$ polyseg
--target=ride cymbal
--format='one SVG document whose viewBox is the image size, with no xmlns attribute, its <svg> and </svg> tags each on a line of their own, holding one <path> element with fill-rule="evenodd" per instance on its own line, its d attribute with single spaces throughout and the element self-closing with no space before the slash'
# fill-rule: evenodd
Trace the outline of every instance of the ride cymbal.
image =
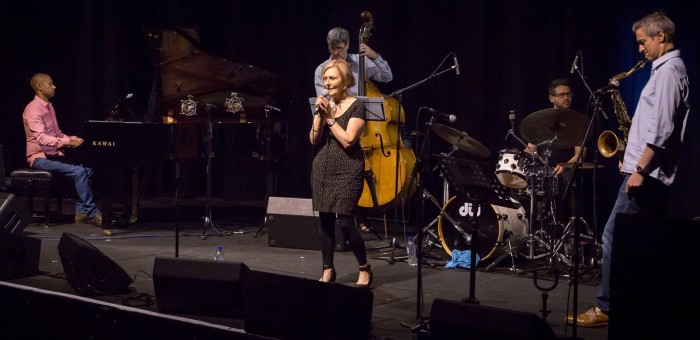
<svg viewBox="0 0 700 340">
<path fill-rule="evenodd" d="M 480 157 L 488 158 L 491 154 L 489 150 L 479 142 L 464 132 L 455 129 L 441 124 L 433 124 L 431 128 L 437 135 L 449 143 L 455 146 L 461 150 Z"/>
<path fill-rule="evenodd" d="M 551 148 L 556 150 L 570 148 L 579 145 L 584 136 L 588 123 L 588 117 L 577 111 L 570 109 L 560 109 L 552 108 L 534 112 L 523 119 L 520 128 L 520 135 L 528 142 L 539 146 L 551 143 Z"/>
</svg>

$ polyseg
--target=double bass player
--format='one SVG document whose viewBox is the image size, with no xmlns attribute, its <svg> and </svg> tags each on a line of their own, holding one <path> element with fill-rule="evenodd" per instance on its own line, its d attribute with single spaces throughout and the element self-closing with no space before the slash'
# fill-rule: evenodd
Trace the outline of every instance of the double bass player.
<svg viewBox="0 0 700 340">
<path fill-rule="evenodd" d="M 327 44 L 330 55 L 329 59 L 323 62 L 316 68 L 314 78 L 314 83 L 317 96 L 321 96 L 325 88 L 322 79 L 322 70 L 325 65 L 332 60 L 338 59 L 345 60 L 351 68 L 353 75 L 357 81 L 352 87 L 348 89 L 348 93 L 353 96 L 358 95 L 358 83 L 363 80 L 359 78 L 360 70 L 360 57 L 367 56 L 364 63 L 365 69 L 365 73 L 368 79 L 378 82 L 387 83 L 393 80 L 393 75 L 390 67 L 387 61 L 367 44 L 359 44 L 359 54 L 349 54 L 350 40 L 349 32 L 345 29 L 340 27 L 333 27 L 327 34 Z M 358 207 L 356 215 L 356 225 L 362 232 L 370 232 L 372 231 L 367 222 L 366 217 L 367 213 L 366 208 Z"/>
</svg>

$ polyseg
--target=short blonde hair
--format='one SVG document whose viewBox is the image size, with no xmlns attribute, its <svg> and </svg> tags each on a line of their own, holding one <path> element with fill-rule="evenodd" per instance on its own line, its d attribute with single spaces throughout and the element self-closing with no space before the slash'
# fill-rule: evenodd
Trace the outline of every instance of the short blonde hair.
<svg viewBox="0 0 700 340">
<path fill-rule="evenodd" d="M 346 89 L 354 86 L 356 82 L 353 74 L 351 69 L 349 65 L 346 61 L 339 59 L 335 59 L 330 61 L 324 65 L 321 75 L 325 74 L 328 69 L 332 68 L 336 68 L 339 72 L 344 85 Z"/>
</svg>

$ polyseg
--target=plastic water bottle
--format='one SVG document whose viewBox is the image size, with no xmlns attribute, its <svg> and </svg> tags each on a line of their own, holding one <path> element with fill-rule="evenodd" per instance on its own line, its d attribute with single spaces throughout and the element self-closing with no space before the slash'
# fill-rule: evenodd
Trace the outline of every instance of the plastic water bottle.
<svg viewBox="0 0 700 340">
<path fill-rule="evenodd" d="M 218 247 L 217 245 L 216 251 L 213 258 L 214 258 L 214 261 L 224 261 L 224 257 L 222 247 L 220 244 Z"/>
<path fill-rule="evenodd" d="M 406 248 L 408 257 L 407 263 L 408 261 L 409 266 L 417 266 L 418 262 L 416 254 L 416 246 L 415 244 L 412 236 L 409 236 L 408 239 Z"/>
</svg>

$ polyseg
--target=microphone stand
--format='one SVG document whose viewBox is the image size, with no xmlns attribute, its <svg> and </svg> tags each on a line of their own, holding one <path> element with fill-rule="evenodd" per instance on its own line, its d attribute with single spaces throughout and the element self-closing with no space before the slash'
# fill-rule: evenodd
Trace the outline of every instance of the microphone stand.
<svg viewBox="0 0 700 340">
<path fill-rule="evenodd" d="M 569 189 L 575 180 L 580 192 L 582 183 L 579 172 L 582 163 L 584 152 L 584 148 L 590 134 L 594 122 L 601 113 L 607 121 L 607 116 L 601 106 L 601 102 L 596 93 L 592 91 L 586 82 L 582 73 L 576 68 L 585 86 L 591 95 L 589 100 L 593 99 L 593 113 L 586 129 L 586 131 L 579 145 L 581 152 L 574 165 L 571 171 L 573 171 L 571 179 L 565 188 L 562 197 L 566 197 Z M 573 287 L 572 312 L 573 317 L 572 336 L 573 339 L 578 339 L 577 335 L 578 295 L 579 263 L 580 233 L 580 207 L 581 205 L 580 200 L 575 206 L 573 247 L 572 256 L 573 267 L 571 276 L 571 280 Z"/>
<path fill-rule="evenodd" d="M 458 66 L 454 65 L 439 72 L 432 74 L 426 78 L 406 87 L 384 96 L 385 99 L 390 98 L 396 98 L 398 102 L 398 108 L 399 116 L 397 120 L 397 124 L 396 153 L 395 189 L 394 196 L 398 201 L 398 181 L 400 165 L 399 159 L 401 143 L 401 105 L 404 93 L 421 85 L 431 79 L 441 75 L 456 68 Z M 398 221 L 397 217 L 398 213 L 398 202 L 394 207 L 394 232 L 389 245 L 391 248 L 391 254 L 387 261 L 389 264 L 393 264 L 395 261 L 394 253 L 396 248 L 401 246 L 396 237 L 396 231 L 398 228 Z M 402 205 L 404 200 L 400 200 Z M 409 183 L 409 185 L 413 185 L 413 183 Z M 451 52 L 448 56 L 452 54 Z"/>
<path fill-rule="evenodd" d="M 212 219 L 211 189 L 211 166 L 212 150 L 213 128 L 213 124 L 211 118 L 211 111 L 214 106 L 208 103 L 205 103 L 205 107 L 208 115 L 208 121 L 205 139 L 207 144 L 206 146 L 207 150 L 206 181 L 206 193 L 207 199 L 206 214 L 203 219 L 204 223 L 202 233 L 200 238 L 204 240 L 208 238 L 207 232 L 207 228 L 210 227 L 216 232 L 217 236 L 223 236 L 228 235 L 217 228 Z"/>
<path fill-rule="evenodd" d="M 422 228 L 424 216 L 424 204 L 426 196 L 422 194 L 421 204 L 418 210 L 418 219 L 417 224 L 419 227 L 415 242 L 416 246 L 417 265 L 416 304 L 416 320 L 413 322 L 402 322 L 402 325 L 410 327 L 412 331 L 420 330 L 426 325 L 426 321 L 423 317 L 422 298 L 423 285 L 422 284 L 422 264 L 423 260 L 422 249 Z M 417 156 L 417 160 L 409 179 L 409 183 L 413 183 L 415 181 L 417 191 L 422 192 L 423 190 L 419 180 L 415 180 L 419 167 L 422 163 L 422 153 L 424 152 L 429 136 L 430 129 L 435 119 L 432 115 L 426 126 L 426 132 Z"/>
</svg>

